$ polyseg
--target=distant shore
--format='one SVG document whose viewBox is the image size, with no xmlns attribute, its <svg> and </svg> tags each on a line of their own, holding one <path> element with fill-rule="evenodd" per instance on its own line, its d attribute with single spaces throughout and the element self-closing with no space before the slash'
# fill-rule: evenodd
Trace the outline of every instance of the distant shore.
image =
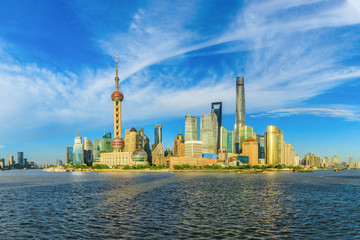
<svg viewBox="0 0 360 240">
<path fill-rule="evenodd" d="M 272 168 L 260 169 L 251 168 L 249 169 L 77 169 L 79 168 L 63 169 L 59 170 L 58 168 L 52 168 L 54 169 L 47 168 L 49 169 L 44 169 L 44 171 L 51 172 L 70 172 L 74 171 L 79 172 L 156 172 L 160 173 L 173 172 L 212 172 L 235 173 L 264 173 L 269 172 L 267 173 L 276 172 L 291 172 L 294 170 L 289 168 L 281 169 Z M 312 172 L 315 170 L 302 170 L 299 172 Z M 330 169 L 317 169 L 320 170 L 332 170 Z"/>
</svg>

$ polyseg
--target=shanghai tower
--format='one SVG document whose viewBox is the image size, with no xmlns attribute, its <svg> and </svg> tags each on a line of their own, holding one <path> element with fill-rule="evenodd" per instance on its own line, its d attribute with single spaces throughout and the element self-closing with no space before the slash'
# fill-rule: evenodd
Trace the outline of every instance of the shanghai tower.
<svg viewBox="0 0 360 240">
<path fill-rule="evenodd" d="M 233 149 L 234 153 L 239 153 L 240 148 L 240 128 L 244 126 L 245 126 L 245 104 L 244 83 L 244 77 L 237 77 L 236 80 L 236 111 L 235 115 L 234 136 L 234 145 Z"/>
</svg>

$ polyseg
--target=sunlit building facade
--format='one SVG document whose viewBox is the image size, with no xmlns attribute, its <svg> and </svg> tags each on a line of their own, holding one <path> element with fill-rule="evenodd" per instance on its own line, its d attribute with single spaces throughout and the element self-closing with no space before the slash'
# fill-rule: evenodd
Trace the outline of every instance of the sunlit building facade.
<svg viewBox="0 0 360 240">
<path fill-rule="evenodd" d="M 258 147 L 259 147 L 258 143 L 255 139 L 251 138 L 250 139 L 246 139 L 243 143 L 242 148 L 242 155 L 250 157 L 249 158 L 249 164 L 252 165 L 258 165 L 259 163 L 259 159 L 258 154 L 259 152 Z"/>
<path fill-rule="evenodd" d="M 336 165 L 334 164 L 339 164 L 340 162 L 339 163 L 339 159 L 336 155 L 332 157 L 334 158 L 331 159 L 331 165 L 332 167 Z"/>
<path fill-rule="evenodd" d="M 159 142 L 153 150 L 152 153 L 152 164 L 159 165 L 166 165 L 166 161 L 164 153 L 163 144 L 162 142 Z"/>
<path fill-rule="evenodd" d="M 202 155 L 203 143 L 200 141 L 185 141 L 185 145 L 184 156 L 187 157 L 202 157 Z"/>
<path fill-rule="evenodd" d="M 14 167 L 14 157 L 15 156 L 11 155 L 9 157 L 9 167 L 12 168 Z"/>
<path fill-rule="evenodd" d="M 266 131 L 265 134 L 265 161 L 267 165 L 277 165 L 281 163 L 282 162 L 283 150 L 283 132 L 278 127 L 274 126 L 268 126 Z"/>
<path fill-rule="evenodd" d="M 210 114 L 201 116 L 200 129 L 200 139 L 203 143 L 203 154 L 212 154 L 216 155 L 218 151 L 217 150 L 218 128 L 217 117 L 214 111 L 213 110 Z"/>
<path fill-rule="evenodd" d="M 256 139 L 256 134 L 254 132 L 252 127 L 248 126 L 244 126 L 240 128 L 240 142 L 239 151 L 242 152 L 242 145 L 245 140 L 253 138 Z"/>
<path fill-rule="evenodd" d="M 244 81 L 244 77 L 237 77 L 236 80 L 236 108 L 235 117 L 234 134 L 234 138 L 233 142 L 234 144 L 233 149 L 234 153 L 240 153 L 241 143 L 241 137 L 240 128 L 245 126 L 245 100 Z"/>
<path fill-rule="evenodd" d="M 78 131 L 77 137 L 76 135 L 73 147 L 73 164 L 74 166 L 80 164 L 84 164 L 84 147 L 82 141 L 82 139 Z"/>
<path fill-rule="evenodd" d="M 185 141 L 197 141 L 197 118 L 193 116 L 189 115 L 185 115 Z"/>
<path fill-rule="evenodd" d="M 162 143 L 162 125 L 156 125 L 155 128 L 155 148 L 161 141 Z"/>
<path fill-rule="evenodd" d="M 221 126 L 220 131 L 220 149 L 227 150 L 228 153 L 232 153 L 233 149 L 233 130 L 228 131 L 225 127 Z"/>
<path fill-rule="evenodd" d="M 184 157 L 185 153 L 185 140 L 183 135 L 182 134 L 178 134 L 176 137 L 175 141 L 174 139 L 173 155 L 176 157 Z"/>
</svg>

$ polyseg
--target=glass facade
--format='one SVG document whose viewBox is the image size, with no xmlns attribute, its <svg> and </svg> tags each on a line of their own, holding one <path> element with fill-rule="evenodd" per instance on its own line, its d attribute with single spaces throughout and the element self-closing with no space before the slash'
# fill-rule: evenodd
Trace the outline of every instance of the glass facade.
<svg viewBox="0 0 360 240">
<path fill-rule="evenodd" d="M 196 117 L 189 115 L 185 115 L 185 141 L 197 141 L 197 121 Z"/>
<path fill-rule="evenodd" d="M 82 139 L 79 134 L 75 137 L 75 142 L 73 148 L 73 165 L 82 164 L 83 164 L 83 158 L 84 160 L 83 152 L 83 148 Z"/>
<path fill-rule="evenodd" d="M 84 164 L 88 166 L 92 166 L 93 160 L 93 155 L 92 150 L 84 150 Z"/>
<path fill-rule="evenodd" d="M 226 128 L 222 126 L 221 125 L 220 136 L 220 149 L 224 149 L 228 151 L 228 153 L 231 153 L 233 149 L 233 133 L 232 129 L 231 131 L 226 130 Z"/>
<path fill-rule="evenodd" d="M 17 163 L 22 165 L 23 166 L 24 165 L 23 152 L 17 152 Z"/>
<path fill-rule="evenodd" d="M 217 117 L 218 129 L 217 127 L 218 131 L 217 136 L 218 136 L 217 141 L 217 150 L 221 149 L 220 148 L 220 131 L 222 124 L 222 102 L 215 102 L 211 104 L 211 108 L 213 112 L 214 111 Z"/>
<path fill-rule="evenodd" d="M 156 125 L 155 128 L 155 148 L 161 141 L 162 143 L 162 125 Z"/>
<path fill-rule="evenodd" d="M 217 139 L 218 130 L 217 117 L 214 111 L 213 110 L 210 114 L 201 116 L 200 129 L 200 139 L 203 143 L 203 154 L 217 154 Z"/>
<path fill-rule="evenodd" d="M 281 157 L 282 159 L 283 152 L 284 150 L 282 146 L 283 144 L 283 132 L 278 127 L 274 126 L 268 126 L 267 128 L 267 132 L 265 132 L 265 160 L 267 165 L 277 165 L 281 163 L 282 162 Z"/>
<path fill-rule="evenodd" d="M 240 128 L 240 140 L 239 151 L 242 152 L 242 148 L 243 142 L 247 139 L 254 138 L 254 135 L 253 128 L 248 126 L 245 126 Z"/>
<path fill-rule="evenodd" d="M 66 147 L 66 163 L 69 164 L 73 165 L 73 147 Z"/>
</svg>

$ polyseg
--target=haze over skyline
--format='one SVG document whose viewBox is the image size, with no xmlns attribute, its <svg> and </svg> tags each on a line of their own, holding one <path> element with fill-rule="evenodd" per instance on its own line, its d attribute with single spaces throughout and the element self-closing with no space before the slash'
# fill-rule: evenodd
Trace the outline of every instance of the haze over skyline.
<svg viewBox="0 0 360 240">
<path fill-rule="evenodd" d="M 0 9 L 0 137 L 0 158 L 22 151 L 29 160 L 41 163 L 52 163 L 57 159 L 65 160 L 65 146 L 71 146 L 78 128 L 82 137 L 101 138 L 105 130 L 113 132 L 113 110 L 110 95 L 114 88 L 115 66 L 115 55 L 118 51 L 119 63 L 120 90 L 125 94 L 122 108 L 123 130 L 134 125 L 137 129 L 144 127 L 145 133 L 153 144 L 155 124 L 162 124 L 164 147 L 172 147 L 174 138 L 180 131 L 184 134 L 184 115 L 189 114 L 199 117 L 210 112 L 211 102 L 223 101 L 223 125 L 228 129 L 233 129 L 235 117 L 235 76 L 245 76 L 246 125 L 254 127 L 256 133 L 263 134 L 267 125 L 275 125 L 284 131 L 284 140 L 294 146 L 301 158 L 308 152 L 329 157 L 337 154 L 342 162 L 353 156 L 355 161 L 359 161 L 360 129 L 359 78 L 360 2 L 355 0 L 317 0 L 229 1 L 109 1 L 2 1 Z"/>
</svg>

